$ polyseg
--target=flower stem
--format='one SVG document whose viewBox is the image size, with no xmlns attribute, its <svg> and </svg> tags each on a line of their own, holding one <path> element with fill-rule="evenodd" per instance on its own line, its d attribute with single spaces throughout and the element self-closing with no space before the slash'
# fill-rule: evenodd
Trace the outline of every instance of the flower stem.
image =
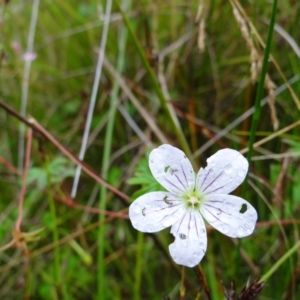
<svg viewBox="0 0 300 300">
<path fill-rule="evenodd" d="M 51 184 L 51 176 L 50 172 L 48 168 L 49 167 L 49 163 L 50 162 L 46 161 L 46 168 L 48 185 L 47 192 L 47 196 L 49 204 L 50 212 L 52 220 L 52 236 L 54 244 L 58 245 L 59 240 L 59 236 L 57 226 L 57 219 L 55 203 L 53 195 L 53 190 Z M 59 286 L 61 282 L 61 278 L 60 273 L 61 275 L 60 264 L 60 256 L 59 247 L 57 246 L 54 249 L 54 281 L 57 287 Z"/>
<path fill-rule="evenodd" d="M 142 261 L 144 246 L 143 248 L 144 240 L 144 233 L 140 232 L 138 232 L 138 242 L 137 246 L 136 265 L 135 271 L 134 290 L 134 300 L 139 300 L 140 298 L 140 289 L 142 273 Z"/>
<path fill-rule="evenodd" d="M 180 293 L 180 300 L 184 300 L 185 298 L 185 287 L 184 283 L 185 279 L 185 268 L 186 267 L 182 266 L 181 278 Z"/>
</svg>

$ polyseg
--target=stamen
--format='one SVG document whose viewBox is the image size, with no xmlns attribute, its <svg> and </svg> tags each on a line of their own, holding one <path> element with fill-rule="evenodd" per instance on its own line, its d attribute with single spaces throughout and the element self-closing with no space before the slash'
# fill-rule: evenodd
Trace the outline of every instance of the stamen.
<svg viewBox="0 0 300 300">
<path fill-rule="evenodd" d="M 200 203 L 200 202 L 198 198 L 194 196 L 189 196 L 189 199 L 187 201 L 191 203 L 193 207 L 193 209 L 195 205 Z"/>
</svg>

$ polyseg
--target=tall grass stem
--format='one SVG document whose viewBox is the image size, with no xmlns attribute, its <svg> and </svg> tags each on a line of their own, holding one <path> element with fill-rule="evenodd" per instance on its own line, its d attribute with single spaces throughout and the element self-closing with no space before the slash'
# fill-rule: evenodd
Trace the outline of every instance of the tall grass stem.
<svg viewBox="0 0 300 300">
<path fill-rule="evenodd" d="M 102 169 L 101 174 L 103 179 L 107 180 L 108 170 L 110 160 L 112 143 L 113 133 L 115 122 L 115 117 L 117 108 L 119 88 L 119 84 L 115 81 L 111 94 L 111 99 L 109 113 L 108 111 L 109 116 L 106 129 L 104 145 L 104 149 L 102 161 Z M 105 277 L 105 265 L 104 261 L 105 239 L 105 228 L 104 224 L 101 226 L 99 226 L 98 237 L 98 241 L 99 245 L 98 250 L 98 299 L 105 299 L 107 294 L 106 290 Z M 127 36 L 127 32 L 126 28 L 119 28 L 118 49 L 119 51 L 117 61 L 117 72 L 121 74 L 124 67 L 125 61 L 125 51 Z M 105 186 L 101 185 L 100 192 L 100 209 L 105 211 L 106 207 L 107 190 Z M 99 222 L 103 221 L 105 217 L 104 215 L 99 215 Z M 130 6 L 131 4 L 130 0 L 127 5 Z"/>
<path fill-rule="evenodd" d="M 79 159 L 83 161 L 87 145 L 91 124 L 92 119 L 98 91 L 99 87 L 102 70 L 103 63 L 105 52 L 106 45 L 108 32 L 110 21 L 111 10 L 112 4 L 112 0 L 108 0 L 106 6 L 104 21 L 104 25 L 101 39 L 95 76 L 93 84 L 92 92 L 86 121 L 85 126 L 81 147 L 79 155 Z M 81 167 L 77 166 L 73 184 L 71 193 L 71 197 L 75 199 L 76 195 L 80 177 L 81 171 Z"/>
<path fill-rule="evenodd" d="M 182 149 L 189 158 L 192 159 L 192 155 L 189 147 L 176 115 L 173 108 L 171 104 L 167 102 L 160 87 L 157 79 L 151 67 L 143 49 L 136 35 L 135 34 L 127 17 L 123 10 L 121 8 L 117 0 L 115 1 L 123 18 L 125 24 L 133 40 L 135 46 L 144 66 L 149 77 L 151 81 L 152 85 L 163 108 L 178 139 L 180 145 Z"/>
<path fill-rule="evenodd" d="M 261 112 L 261 105 L 260 105 L 264 87 L 268 64 L 270 53 L 273 34 L 275 22 L 275 18 L 277 9 L 278 0 L 274 0 L 272 9 L 271 18 L 268 31 L 266 45 L 264 53 L 263 61 L 262 66 L 261 73 L 256 95 L 254 112 L 251 125 L 250 133 L 249 146 L 248 145 L 249 150 L 247 156 L 248 161 L 251 161 L 253 150 L 253 146 L 260 116 Z"/>
</svg>

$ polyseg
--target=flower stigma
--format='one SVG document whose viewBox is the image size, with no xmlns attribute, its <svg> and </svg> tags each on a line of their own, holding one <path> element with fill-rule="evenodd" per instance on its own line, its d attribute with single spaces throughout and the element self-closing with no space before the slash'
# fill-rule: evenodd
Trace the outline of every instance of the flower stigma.
<svg viewBox="0 0 300 300">
<path fill-rule="evenodd" d="M 192 194 L 188 194 L 187 197 L 186 201 L 187 203 L 187 207 L 194 209 L 198 209 L 200 208 L 201 200 L 202 202 L 202 197 L 196 193 L 195 192 Z"/>
</svg>

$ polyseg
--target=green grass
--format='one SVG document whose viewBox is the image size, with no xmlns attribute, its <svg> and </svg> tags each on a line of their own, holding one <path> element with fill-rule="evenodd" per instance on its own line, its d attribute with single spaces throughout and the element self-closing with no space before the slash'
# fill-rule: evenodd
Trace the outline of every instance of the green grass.
<svg viewBox="0 0 300 300">
<path fill-rule="evenodd" d="M 172 299 L 224 299 L 222 283 L 228 288 L 233 280 L 239 292 L 249 278 L 265 280 L 267 284 L 257 299 L 299 299 L 299 231 L 300 189 L 299 158 L 300 146 L 298 125 L 275 136 L 268 103 L 260 107 L 260 101 L 270 93 L 265 87 L 264 72 L 268 74 L 278 89 L 300 72 L 299 57 L 288 36 L 272 30 L 272 19 L 286 31 L 299 48 L 300 35 L 298 25 L 300 5 L 297 1 L 277 1 L 270 2 L 266 1 L 183 1 L 113 1 L 103 66 L 84 163 L 94 170 L 95 178 L 82 171 L 76 198 L 72 200 L 70 196 L 76 165 L 74 160 L 64 156 L 61 148 L 34 129 L 21 227 L 22 234 L 14 229 L 19 215 L 18 204 L 23 177 L 18 171 L 20 121 L 14 117 L 21 109 L 21 100 L 25 95 L 23 54 L 28 47 L 28 36 L 34 34 L 33 48 L 38 57 L 31 62 L 25 118 L 32 117 L 76 157 L 79 153 L 94 80 L 106 6 L 106 1 L 39 1 L 36 27 L 29 29 L 34 1 L 15 0 L 0 4 L 1 31 L 0 40 L 0 100 L 17 113 L 0 106 L 0 248 L 0 299 Z M 162 188 L 149 174 L 148 157 L 150 150 L 165 142 L 182 149 L 193 162 L 195 170 L 206 165 L 206 159 L 222 148 L 246 149 L 243 154 L 251 160 L 248 180 L 233 194 L 242 195 L 257 209 L 259 217 L 256 230 L 251 236 L 238 240 L 227 237 L 214 230 L 208 230 L 208 248 L 199 268 L 182 270 L 169 256 L 168 245 L 174 241 L 169 229 L 155 234 L 138 233 L 127 218 L 128 207 L 139 195 Z M 275 105 L 280 131 L 299 120 L 300 79 L 284 88 L 276 96 Z M 253 44 L 259 55 L 263 71 L 255 83 L 251 82 L 250 50 L 233 15 L 232 5 L 236 6 L 249 31 Z M 241 121 L 209 146 L 208 142 L 253 106 L 256 112 Z M 202 53 L 198 47 L 200 20 L 205 20 L 205 49 Z M 94 179 L 99 176 L 122 193 L 115 194 L 109 186 L 105 187 Z M 201 19 L 195 22 L 199 4 L 204 3 Z M 255 143 L 266 138 L 265 142 L 257 147 Z M 107 210 L 109 214 L 103 215 L 100 210 Z M 113 217 L 109 212 L 121 212 Z M 268 51 L 273 57 L 268 61 Z"/>
</svg>

